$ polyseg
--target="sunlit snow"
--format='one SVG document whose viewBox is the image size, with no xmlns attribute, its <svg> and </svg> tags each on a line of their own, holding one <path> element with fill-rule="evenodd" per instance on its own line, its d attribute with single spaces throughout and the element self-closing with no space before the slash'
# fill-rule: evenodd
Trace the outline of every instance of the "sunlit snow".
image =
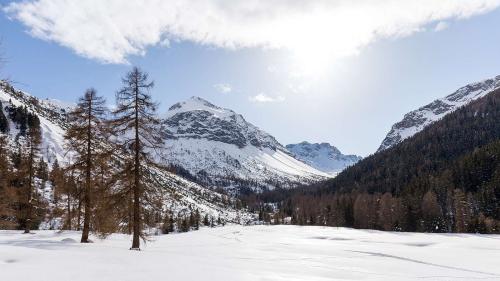
<svg viewBox="0 0 500 281">
<path fill-rule="evenodd" d="M 218 228 L 206 228 L 188 233 L 153 236 L 141 251 L 129 251 L 130 237 L 126 235 L 114 235 L 106 240 L 94 239 L 94 244 L 79 244 L 79 232 L 36 231 L 33 235 L 22 234 L 18 231 L 0 231 L 0 269 L 2 280 L 80 280 L 216 280 L 220 281 L 257 280 L 413 280 L 491 280 L 500 279 L 500 235 L 394 233 L 369 230 L 357 230 L 340 228 L 285 226 L 227 226 Z"/>
</svg>

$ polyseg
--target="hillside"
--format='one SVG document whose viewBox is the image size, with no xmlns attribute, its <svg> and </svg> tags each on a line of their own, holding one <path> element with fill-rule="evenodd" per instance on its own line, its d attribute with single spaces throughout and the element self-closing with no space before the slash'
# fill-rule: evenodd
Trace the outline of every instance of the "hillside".
<svg viewBox="0 0 500 281">
<path fill-rule="evenodd" d="M 0 136 L 5 138 L 6 146 L 2 151 L 2 157 L 7 156 L 7 160 L 14 175 L 17 171 L 15 160 L 25 142 L 25 132 L 32 118 L 38 120 L 42 139 L 40 150 L 41 159 L 37 166 L 44 167 L 44 173 L 36 173 L 36 193 L 41 197 L 34 199 L 44 208 L 49 209 L 48 214 L 59 207 L 63 208 L 62 202 L 54 202 L 54 187 L 50 175 L 55 162 L 62 167 L 67 166 L 71 161 L 71 154 L 66 151 L 64 140 L 64 135 L 68 127 L 68 113 L 73 107 L 54 100 L 41 100 L 22 91 L 16 89 L 6 82 L 0 82 L 0 103 L 2 107 L 0 114 Z M 162 190 L 162 209 L 171 212 L 176 215 L 188 215 L 195 210 L 199 211 L 201 217 L 207 216 L 227 222 L 245 223 L 253 219 L 252 215 L 243 210 L 236 209 L 236 201 L 227 195 L 219 193 L 159 167 L 148 167 L 148 177 L 153 185 Z M 54 214 L 50 216 L 37 218 L 41 228 L 62 228 L 62 215 Z M 0 229 L 2 220 L 9 220 L 0 213 Z M 72 208 L 76 210 L 80 206 L 76 205 Z M 0 192 L 3 190 L 0 182 Z M 18 189 L 24 188 L 21 184 Z"/>
<path fill-rule="evenodd" d="M 328 224 L 392 230 L 419 231 L 499 232 L 500 209 L 498 203 L 500 196 L 500 90 L 496 90 L 483 97 L 462 107 L 397 145 L 363 159 L 355 165 L 346 169 L 335 178 L 324 183 L 316 185 L 314 191 L 304 189 L 286 201 L 282 210 L 288 215 L 293 215 L 297 223 Z"/>
<path fill-rule="evenodd" d="M 328 143 L 310 143 L 305 141 L 300 143 L 286 145 L 286 147 L 295 158 L 302 161 L 315 168 L 331 175 L 336 175 L 347 167 L 351 166 L 363 158 L 356 155 L 348 155 L 342 154 L 340 150 Z"/>
<path fill-rule="evenodd" d="M 407 113 L 401 121 L 393 125 L 390 131 L 382 142 L 378 150 L 379 151 L 389 148 L 412 136 L 422 130 L 429 125 L 470 102 L 480 98 L 497 89 L 500 88 L 500 76 L 478 82 L 472 83 L 462 87 L 453 93 L 444 98 L 435 100 L 431 103 L 411 112 Z"/>
<path fill-rule="evenodd" d="M 500 139 L 500 90 L 496 90 L 488 95 L 462 108 L 439 121 L 407 140 L 387 150 L 373 155 L 361 161 L 356 165 L 347 169 L 336 178 L 328 183 L 328 189 L 347 189 L 355 184 L 358 189 L 373 192 L 390 192 L 398 194 L 404 190 L 404 186 L 422 178 L 425 174 L 430 175 L 448 168 L 451 163 L 471 153 L 475 150 Z"/>
</svg>

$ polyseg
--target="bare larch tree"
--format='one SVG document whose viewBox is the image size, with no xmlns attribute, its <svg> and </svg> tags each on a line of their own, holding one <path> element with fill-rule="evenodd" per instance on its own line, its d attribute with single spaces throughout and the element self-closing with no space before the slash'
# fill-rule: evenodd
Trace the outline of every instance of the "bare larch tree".
<svg viewBox="0 0 500 281">
<path fill-rule="evenodd" d="M 24 169 L 23 169 L 26 173 L 27 182 L 25 186 L 26 196 L 26 213 L 25 228 L 24 233 L 29 233 L 32 226 L 33 212 L 33 194 L 35 187 L 34 181 L 35 173 L 35 166 L 38 155 L 40 143 L 41 143 L 41 133 L 39 121 L 38 117 L 31 115 L 28 118 L 28 130 L 26 136 L 26 155 L 23 157 Z"/>
<path fill-rule="evenodd" d="M 132 193 L 133 204 L 132 205 L 132 217 L 133 238 L 131 250 L 140 250 L 140 238 L 143 237 L 142 226 L 143 222 L 142 213 L 142 202 L 145 190 L 148 188 L 145 182 L 144 172 L 144 165 L 154 165 L 155 162 L 154 155 L 163 144 L 163 140 L 164 136 L 161 129 L 161 121 L 156 117 L 157 104 L 152 101 L 149 91 L 154 85 L 149 79 L 148 74 L 142 71 L 135 66 L 122 80 L 123 84 L 123 88 L 116 93 L 117 106 L 113 113 L 114 114 L 113 127 L 118 136 L 122 149 L 125 153 L 123 156 L 126 163 L 132 163 L 131 167 L 132 181 L 130 185 Z"/>
<path fill-rule="evenodd" d="M 106 139 L 107 133 L 107 126 L 106 117 L 107 111 L 104 98 L 98 96 L 96 90 L 91 88 L 86 91 L 83 97 L 80 98 L 78 104 L 69 115 L 70 126 L 66 133 L 65 138 L 67 141 L 67 148 L 75 154 L 75 161 L 71 168 L 81 172 L 84 179 L 83 201 L 85 210 L 81 243 L 88 243 L 89 239 L 90 225 L 93 206 L 92 194 L 93 192 L 93 178 L 96 173 L 96 168 L 94 164 L 103 152 L 102 142 Z"/>
</svg>

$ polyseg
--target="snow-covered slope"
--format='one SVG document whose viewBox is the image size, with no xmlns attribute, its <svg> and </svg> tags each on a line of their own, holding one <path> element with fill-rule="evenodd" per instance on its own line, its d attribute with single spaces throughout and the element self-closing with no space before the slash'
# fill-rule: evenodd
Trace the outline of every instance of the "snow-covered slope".
<svg viewBox="0 0 500 281">
<path fill-rule="evenodd" d="M 347 167 L 352 165 L 362 159 L 362 157 L 355 155 L 344 155 L 335 147 L 327 143 L 310 143 L 305 141 L 297 144 L 289 144 L 285 146 L 293 155 L 297 159 L 304 162 L 317 169 L 332 175 L 336 175 L 337 174 Z"/>
<path fill-rule="evenodd" d="M 152 167 L 149 168 L 150 175 L 154 178 L 154 182 L 164 188 L 166 194 L 165 207 L 177 214 L 185 211 L 198 209 L 203 217 L 206 213 L 215 219 L 219 218 L 229 222 L 244 223 L 253 220 L 253 216 L 243 210 L 239 211 L 234 208 L 234 199 L 192 182 L 172 173 Z M 64 148 L 64 135 L 68 125 L 67 120 L 67 114 L 73 105 L 54 100 L 41 100 L 24 92 L 16 90 L 7 83 L 0 81 L 0 101 L 5 115 L 7 116 L 6 107 L 13 105 L 17 107 L 24 106 L 39 117 L 42 133 L 42 147 L 40 151 L 45 161 L 49 163 L 49 169 L 56 158 L 60 164 L 64 165 L 68 163 L 68 155 Z M 10 149 L 15 152 L 19 147 L 23 137 L 19 137 L 19 129 L 13 121 L 9 120 L 10 129 L 7 135 L 7 141 Z M 38 187 L 41 192 L 48 193 L 44 198 L 50 198 L 50 186 L 42 187 Z"/>
<path fill-rule="evenodd" d="M 44 160 L 50 164 L 56 159 L 63 164 L 65 156 L 64 144 L 64 135 L 67 125 L 66 118 L 66 114 L 70 111 L 72 106 L 56 100 L 41 100 L 26 93 L 15 89 L 4 81 L 0 81 L 0 100 L 4 114 L 7 116 L 6 108 L 10 106 L 17 106 L 15 107 L 25 106 L 31 112 L 35 113 L 39 117 L 42 134 L 42 142 L 40 150 L 43 156 Z M 8 134 L 9 145 L 15 147 L 19 144 L 14 143 L 20 130 L 13 122 L 9 122 L 10 128 Z"/>
<path fill-rule="evenodd" d="M 328 175 L 296 159 L 272 136 L 249 123 L 240 115 L 231 110 L 216 106 L 205 100 L 198 97 L 192 97 L 186 101 L 175 104 L 167 112 L 165 122 L 168 132 L 167 147 L 164 152 L 167 161 L 171 164 L 180 166 L 201 179 L 208 179 L 210 183 L 220 186 L 232 187 L 236 185 L 248 187 L 258 190 L 265 188 L 273 189 L 278 186 L 288 188 L 300 183 L 308 183 L 325 179 Z"/>
<path fill-rule="evenodd" d="M 411 112 L 407 113 L 401 121 L 393 125 L 390 131 L 385 138 L 379 148 L 378 151 L 384 150 L 391 147 L 412 136 L 430 124 L 444 117 L 445 115 L 454 111 L 460 107 L 467 104 L 472 101 L 482 97 L 495 90 L 500 88 L 500 76 L 496 76 L 496 77 L 464 86 L 453 93 L 444 98 L 436 100 L 429 104 Z"/>
</svg>

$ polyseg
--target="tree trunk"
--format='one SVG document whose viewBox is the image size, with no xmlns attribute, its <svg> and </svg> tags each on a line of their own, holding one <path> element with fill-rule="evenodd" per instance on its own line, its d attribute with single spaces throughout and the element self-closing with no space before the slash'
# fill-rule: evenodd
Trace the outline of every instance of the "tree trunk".
<svg viewBox="0 0 500 281">
<path fill-rule="evenodd" d="M 133 228 L 133 196 L 131 191 L 128 191 L 127 200 L 128 198 L 128 234 L 131 235 L 133 231 L 132 226 Z"/>
<path fill-rule="evenodd" d="M 81 194 L 79 194 L 78 197 L 78 205 L 77 209 L 78 207 L 77 214 L 77 229 L 75 230 L 81 230 L 81 215 L 82 203 Z"/>
<path fill-rule="evenodd" d="M 133 194 L 134 198 L 133 207 L 133 233 L 132 250 L 140 250 L 140 228 L 141 224 L 140 217 L 140 180 L 140 161 L 139 157 L 140 147 L 139 133 L 138 106 L 138 95 L 139 91 L 137 78 L 136 80 L 135 97 L 135 147 L 134 145 L 135 153 L 135 166 Z"/>
<path fill-rule="evenodd" d="M 81 240 L 81 243 L 88 243 L 89 230 L 90 226 L 90 222 L 91 202 L 90 203 L 91 191 L 91 137 L 92 139 L 91 130 L 91 126 L 92 104 L 92 95 L 89 99 L 88 112 L 87 144 L 86 167 L 86 185 L 84 194 L 85 208 L 84 219 L 84 223 Z"/>
<path fill-rule="evenodd" d="M 29 174 L 28 180 L 27 201 L 27 210 L 26 215 L 25 228 L 24 233 L 30 233 L 32 216 L 32 193 L 33 171 L 33 156 L 34 152 L 33 143 L 31 143 L 29 159 L 29 168 L 28 166 Z"/>
<path fill-rule="evenodd" d="M 71 203 L 70 199 L 71 200 L 69 192 L 68 191 L 67 198 L 67 216 L 68 214 L 67 223 L 67 229 L 70 230 L 71 230 Z"/>
</svg>

